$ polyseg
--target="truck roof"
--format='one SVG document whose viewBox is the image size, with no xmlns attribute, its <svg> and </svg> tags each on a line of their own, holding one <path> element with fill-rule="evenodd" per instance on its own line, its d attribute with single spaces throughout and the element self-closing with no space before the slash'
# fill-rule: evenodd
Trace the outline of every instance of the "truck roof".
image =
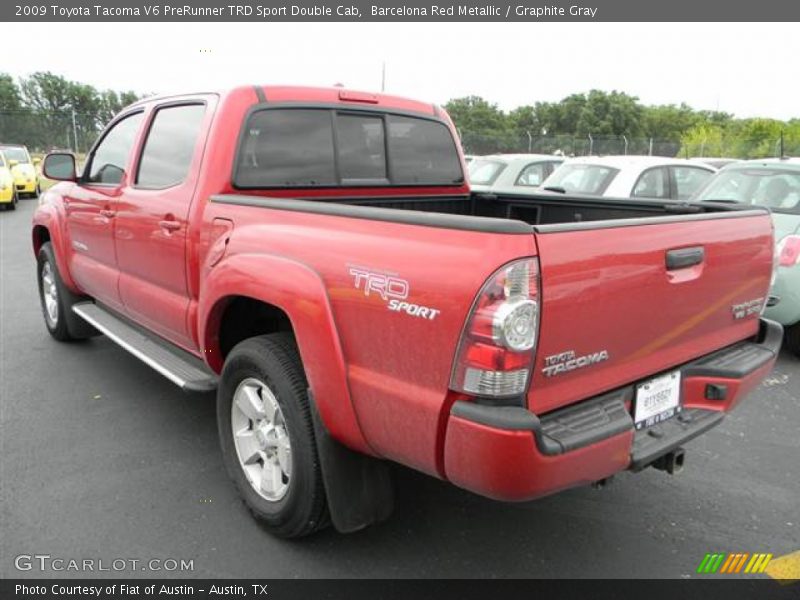
<svg viewBox="0 0 800 600">
<path fill-rule="evenodd" d="M 351 89 L 337 86 L 323 87 L 276 85 L 250 85 L 221 90 L 210 90 L 187 93 L 173 93 L 146 97 L 132 104 L 131 106 L 190 95 L 215 94 L 224 97 L 248 94 L 253 96 L 254 101 L 260 101 L 259 94 L 268 102 L 280 103 L 287 102 L 301 102 L 327 104 L 345 104 L 412 112 L 432 116 L 437 115 L 438 111 L 436 105 L 399 96 Z"/>
</svg>

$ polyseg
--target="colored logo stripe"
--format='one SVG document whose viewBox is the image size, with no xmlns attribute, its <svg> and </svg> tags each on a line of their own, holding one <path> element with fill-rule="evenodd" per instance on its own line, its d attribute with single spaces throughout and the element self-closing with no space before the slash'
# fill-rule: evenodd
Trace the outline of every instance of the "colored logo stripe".
<svg viewBox="0 0 800 600">
<path fill-rule="evenodd" d="M 744 573 L 763 573 L 773 556 L 772 554 L 753 554 L 752 558 L 745 569 Z"/>
<path fill-rule="evenodd" d="M 707 553 L 697 569 L 697 573 L 716 573 L 726 555 L 725 553 L 713 553 L 715 554 Z"/>
<path fill-rule="evenodd" d="M 773 555 L 768 553 L 756 553 L 752 554 L 746 553 L 707 553 L 699 565 L 696 572 L 706 574 L 713 574 L 718 573 L 722 574 L 753 573 L 763 573 L 772 559 Z"/>
</svg>

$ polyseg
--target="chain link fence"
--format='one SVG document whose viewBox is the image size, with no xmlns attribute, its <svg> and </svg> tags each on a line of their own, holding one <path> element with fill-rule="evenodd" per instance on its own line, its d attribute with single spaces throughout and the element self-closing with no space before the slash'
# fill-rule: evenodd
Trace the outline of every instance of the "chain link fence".
<svg viewBox="0 0 800 600">
<path fill-rule="evenodd" d="M 768 140 L 760 139 L 720 138 L 684 144 L 679 140 L 603 135 L 534 135 L 530 134 L 486 135 L 460 131 L 462 145 L 466 154 L 479 155 L 498 153 L 521 153 L 558 154 L 566 156 L 611 155 L 646 155 L 687 158 L 700 157 L 726 157 L 744 159 L 781 156 L 782 147 L 781 139 Z M 783 155 L 800 156 L 800 142 L 793 140 L 783 140 Z"/>
<path fill-rule="evenodd" d="M 78 153 L 87 151 L 102 130 L 102 124 L 96 122 L 95 116 L 72 112 L 49 112 L 22 109 L 23 110 L 0 111 L 0 143 L 26 145 L 31 152 L 42 153 L 56 149 L 72 151 Z"/>
<path fill-rule="evenodd" d="M 461 140 L 465 153 L 479 155 L 498 153 L 525 153 L 558 154 L 569 156 L 602 155 L 649 155 L 669 157 L 708 157 L 757 158 L 781 156 L 781 139 L 768 140 L 762 139 L 717 138 L 689 143 L 652 138 L 600 135 L 535 135 L 528 133 L 519 134 L 489 135 L 460 131 Z M 9 111 L 0 110 L 0 142 L 26 145 L 33 152 L 41 153 L 57 149 L 70 150 L 77 153 L 86 152 L 100 133 L 104 124 L 97 121 L 97 116 L 68 111 L 52 112 L 24 109 Z M 800 140 L 783 140 L 783 155 L 800 156 Z"/>
</svg>

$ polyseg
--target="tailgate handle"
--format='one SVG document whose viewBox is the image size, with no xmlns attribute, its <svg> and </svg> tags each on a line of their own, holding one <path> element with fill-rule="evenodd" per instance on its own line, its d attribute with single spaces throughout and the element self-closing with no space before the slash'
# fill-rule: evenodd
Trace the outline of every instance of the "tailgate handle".
<svg viewBox="0 0 800 600">
<path fill-rule="evenodd" d="M 705 253 L 703 247 L 693 247 L 691 248 L 684 248 L 669 250 L 666 253 L 666 266 L 667 270 L 674 270 L 693 266 L 703 262 Z"/>
</svg>

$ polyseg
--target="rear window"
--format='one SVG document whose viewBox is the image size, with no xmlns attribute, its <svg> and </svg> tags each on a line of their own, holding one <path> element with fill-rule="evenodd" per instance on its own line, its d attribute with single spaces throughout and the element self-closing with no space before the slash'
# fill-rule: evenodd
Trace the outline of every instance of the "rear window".
<svg viewBox="0 0 800 600">
<path fill-rule="evenodd" d="M 261 109 L 252 114 L 245 125 L 234 174 L 234 186 L 241 188 L 301 187 L 326 187 L 368 185 L 453 185 L 464 181 L 455 144 L 448 128 L 438 121 L 388 114 L 327 109 Z"/>
<path fill-rule="evenodd" d="M 1 148 L 6 157 L 8 161 L 16 161 L 20 164 L 25 164 L 29 162 L 29 157 L 27 152 L 24 147 L 10 146 L 6 146 Z"/>
<path fill-rule="evenodd" d="M 769 207 L 772 211 L 800 214 L 800 171 L 767 168 L 733 169 L 727 168 L 716 174 L 694 199 L 701 201 L 716 201 L 735 202 Z"/>
<path fill-rule="evenodd" d="M 541 185 L 545 189 L 550 188 L 563 189 L 565 193 L 595 194 L 600 196 L 607 188 L 619 170 L 607 166 L 587 164 L 569 164 L 565 163 L 556 169 Z"/>
<path fill-rule="evenodd" d="M 492 185 L 506 167 L 506 163 L 497 160 L 479 159 L 475 159 L 469 163 L 470 184 L 479 185 Z"/>
</svg>

